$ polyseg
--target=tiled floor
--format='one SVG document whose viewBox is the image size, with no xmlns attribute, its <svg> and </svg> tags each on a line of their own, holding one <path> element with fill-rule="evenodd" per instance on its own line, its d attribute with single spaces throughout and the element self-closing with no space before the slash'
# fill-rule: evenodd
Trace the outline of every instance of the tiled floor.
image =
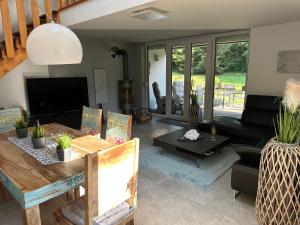
<svg viewBox="0 0 300 225">
<path fill-rule="evenodd" d="M 225 174 L 206 190 L 204 190 L 189 184 L 180 182 L 155 170 L 140 165 L 139 183 L 138 188 L 138 209 L 137 224 L 140 225 L 256 225 L 254 203 L 255 199 L 249 196 L 241 194 L 237 199 L 233 199 L 233 192 L 230 186 L 230 170 Z M 161 134 L 165 132 L 178 129 L 177 127 L 154 122 L 150 124 L 139 125 L 134 127 L 134 136 L 140 137 L 141 141 L 141 150 L 151 144 L 152 136 Z M 0 203 L 0 225 L 22 225 L 22 220 L 21 211 L 17 204 L 13 201 L 8 204 Z M 63 198 L 57 198 L 41 206 L 42 222 L 43 225 L 53 225 L 52 214 L 52 210 L 63 203 Z"/>
</svg>

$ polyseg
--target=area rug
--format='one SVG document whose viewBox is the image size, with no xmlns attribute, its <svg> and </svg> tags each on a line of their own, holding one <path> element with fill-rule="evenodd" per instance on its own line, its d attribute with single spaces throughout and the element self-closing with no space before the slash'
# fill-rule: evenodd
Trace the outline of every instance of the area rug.
<svg viewBox="0 0 300 225">
<path fill-rule="evenodd" d="M 161 148 L 155 146 L 151 146 L 142 150 L 140 154 L 140 162 L 141 164 L 157 170 L 178 180 L 185 182 L 191 183 L 204 189 L 205 189 L 212 184 L 227 171 L 232 167 L 233 163 L 240 159 L 232 146 L 228 146 L 223 148 L 220 154 L 216 153 L 213 155 L 202 160 L 201 160 L 199 169 L 196 167 L 196 163 L 192 160 L 176 154 L 170 152 L 164 151 L 163 156 L 160 152 Z"/>
</svg>

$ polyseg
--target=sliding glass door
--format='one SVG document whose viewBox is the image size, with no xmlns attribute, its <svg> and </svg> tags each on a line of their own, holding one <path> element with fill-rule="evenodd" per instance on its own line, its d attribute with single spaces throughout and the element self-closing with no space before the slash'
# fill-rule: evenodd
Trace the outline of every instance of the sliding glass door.
<svg viewBox="0 0 300 225">
<path fill-rule="evenodd" d="M 171 115 L 175 115 L 179 117 L 185 117 L 186 109 L 185 111 L 186 103 L 185 99 L 186 95 L 186 88 L 187 90 L 186 83 L 185 63 L 186 61 L 186 46 L 184 45 L 175 45 L 171 47 L 171 88 L 171 101 L 168 103 L 171 105 L 171 109 L 170 113 Z"/>
<path fill-rule="evenodd" d="M 148 48 L 148 93 L 149 107 L 152 112 L 162 114 L 174 119 L 185 120 L 190 120 L 190 93 L 196 94 L 197 102 L 201 109 L 203 119 L 209 119 L 213 116 L 218 116 L 222 115 L 240 117 L 244 107 L 244 103 L 246 86 L 246 75 L 248 59 L 249 39 L 247 32 L 244 33 L 213 35 L 201 38 L 193 38 L 176 41 L 166 41 L 163 46 Z"/>
<path fill-rule="evenodd" d="M 190 72 L 191 92 L 195 93 L 197 98 L 197 102 L 201 110 L 203 119 L 207 113 L 205 108 L 209 106 L 208 100 L 210 88 L 209 83 L 210 83 L 209 72 L 210 74 L 209 61 L 210 63 L 209 55 L 210 57 L 209 50 L 211 47 L 208 40 L 198 40 L 190 44 L 191 52 L 191 63 Z"/>
<path fill-rule="evenodd" d="M 167 111 L 167 115 L 173 118 L 187 120 L 189 119 L 190 97 L 191 91 L 197 95 L 197 101 L 203 113 L 207 99 L 205 96 L 207 92 L 207 78 L 210 71 L 209 67 L 208 50 L 211 45 L 207 39 L 196 39 L 190 41 L 170 43 L 167 48 L 170 54 L 170 58 L 167 57 L 167 63 L 169 60 L 169 65 L 167 65 L 167 76 L 169 75 L 167 86 L 169 87 L 169 94 Z"/>
<path fill-rule="evenodd" d="M 166 91 L 167 87 L 166 82 L 166 50 L 164 46 L 155 46 L 147 48 L 148 56 L 147 58 L 148 62 L 148 106 L 151 112 L 164 115 L 166 114 L 166 96 L 167 92 Z"/>
<path fill-rule="evenodd" d="M 245 94 L 246 86 L 246 74 L 248 61 L 249 43 L 248 39 L 249 39 L 248 35 L 239 35 L 235 36 L 230 36 L 220 37 L 216 38 L 215 61 L 214 93 L 213 110 L 213 116 L 227 116 L 240 118 L 242 114 L 244 107 Z"/>
</svg>

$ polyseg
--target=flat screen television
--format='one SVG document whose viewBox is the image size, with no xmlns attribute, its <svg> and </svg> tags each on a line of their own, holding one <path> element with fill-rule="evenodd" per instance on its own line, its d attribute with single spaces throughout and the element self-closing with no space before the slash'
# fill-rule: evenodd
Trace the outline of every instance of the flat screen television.
<svg viewBox="0 0 300 225">
<path fill-rule="evenodd" d="M 62 78 L 27 78 L 26 81 L 27 92 L 30 114 L 33 116 L 38 116 L 48 114 L 64 113 L 81 110 L 83 105 L 88 106 L 89 104 L 88 98 L 87 77 L 64 77 Z"/>
</svg>

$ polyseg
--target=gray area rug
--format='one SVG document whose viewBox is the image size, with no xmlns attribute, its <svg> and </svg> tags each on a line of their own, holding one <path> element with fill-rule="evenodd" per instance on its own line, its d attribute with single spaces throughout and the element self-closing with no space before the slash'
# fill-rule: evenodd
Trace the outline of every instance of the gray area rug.
<svg viewBox="0 0 300 225">
<path fill-rule="evenodd" d="M 184 182 L 188 182 L 205 189 L 213 183 L 227 171 L 230 169 L 235 161 L 239 160 L 239 157 L 235 151 L 233 146 L 228 146 L 223 148 L 220 154 L 216 153 L 213 155 L 204 159 L 200 163 L 200 168 L 196 168 L 196 163 L 192 160 L 176 154 L 169 152 L 165 151 L 163 155 L 159 152 L 161 148 L 155 146 L 151 146 L 142 150 L 140 154 L 140 163 L 144 165 L 157 170 L 176 179 Z"/>
</svg>

